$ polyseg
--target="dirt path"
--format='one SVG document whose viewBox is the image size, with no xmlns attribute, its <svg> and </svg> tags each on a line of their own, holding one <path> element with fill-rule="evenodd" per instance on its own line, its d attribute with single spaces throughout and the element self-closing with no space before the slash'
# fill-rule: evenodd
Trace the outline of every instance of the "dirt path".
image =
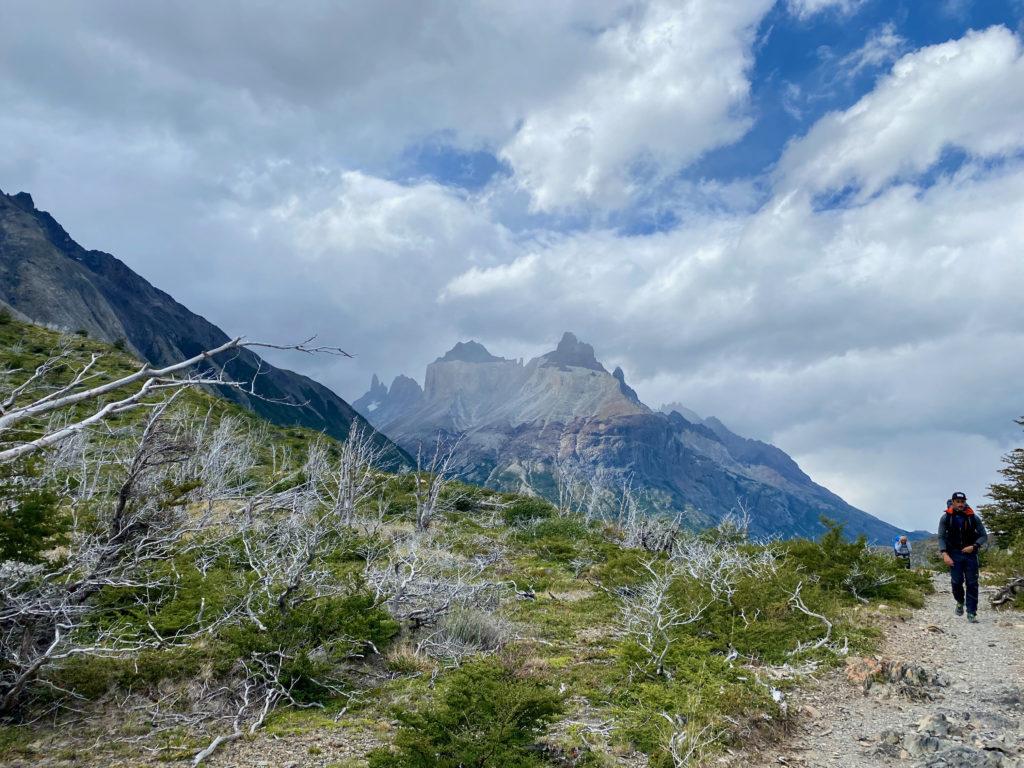
<svg viewBox="0 0 1024 768">
<path fill-rule="evenodd" d="M 991 611 L 984 587 L 979 606 L 979 624 L 969 624 L 963 616 L 956 617 L 947 574 L 935 575 L 936 593 L 927 598 L 925 607 L 904 618 L 891 619 L 882 625 L 885 641 L 878 656 L 848 663 L 847 667 L 828 674 L 817 686 L 792 696 L 789 706 L 796 715 L 791 735 L 751 765 L 755 768 L 784 765 L 840 768 L 904 765 L 910 768 L 1024 768 L 1024 618 L 1020 613 Z M 886 682 L 872 682 L 871 676 L 884 678 Z"/>
</svg>

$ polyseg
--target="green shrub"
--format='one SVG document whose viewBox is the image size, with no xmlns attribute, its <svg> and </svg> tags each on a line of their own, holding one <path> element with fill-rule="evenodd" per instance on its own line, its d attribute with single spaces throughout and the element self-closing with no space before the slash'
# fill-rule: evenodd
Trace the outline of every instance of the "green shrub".
<svg viewBox="0 0 1024 768">
<path fill-rule="evenodd" d="M 41 473 L 41 459 L 35 457 L 0 465 L 0 561 L 11 560 L 27 563 L 41 562 L 42 553 L 64 543 L 69 524 L 68 515 L 60 508 L 60 498 L 52 489 L 39 485 L 37 481 Z"/>
<path fill-rule="evenodd" d="M 370 768 L 483 768 L 488 765 L 506 768 L 531 768 L 544 765 L 543 759 L 530 748 L 563 710 L 563 701 L 546 682 L 526 675 L 520 666 L 492 658 L 467 664 L 450 674 L 441 685 L 434 704 L 416 712 L 403 711 L 396 713 L 401 724 L 391 749 L 377 749 L 368 754 Z"/>
<path fill-rule="evenodd" d="M 503 520 L 506 525 L 513 526 L 519 526 L 527 524 L 535 520 L 545 520 L 553 517 L 556 511 L 554 505 L 544 499 L 537 497 L 524 497 L 514 500 L 503 512 Z"/>
<path fill-rule="evenodd" d="M 270 654 L 281 651 L 286 657 L 281 669 L 281 679 L 289 687 L 294 700 L 305 703 L 321 703 L 329 697 L 329 692 L 321 683 L 336 680 L 335 666 L 340 662 L 362 653 L 372 645 L 382 651 L 399 630 L 399 625 L 383 610 L 375 606 L 372 596 L 363 591 L 351 595 L 323 599 L 302 604 L 287 615 L 281 615 L 275 607 L 265 612 L 261 619 L 266 629 L 260 629 L 254 622 L 225 629 L 221 636 L 226 644 L 222 657 L 226 660 L 249 657 L 255 654 Z"/>
</svg>

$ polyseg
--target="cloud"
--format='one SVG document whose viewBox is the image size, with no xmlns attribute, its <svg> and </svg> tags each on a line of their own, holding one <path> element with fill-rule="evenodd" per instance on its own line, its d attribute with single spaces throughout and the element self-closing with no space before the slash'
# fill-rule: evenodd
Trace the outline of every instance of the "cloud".
<svg viewBox="0 0 1024 768">
<path fill-rule="evenodd" d="M 944 150 L 955 146 L 977 160 L 1007 157 L 1024 147 L 1024 88 L 1024 60 L 1019 39 L 1004 27 L 998 26 L 979 32 L 968 32 L 963 38 L 920 49 L 901 58 L 873 91 L 847 110 L 826 115 L 806 135 L 790 144 L 778 163 L 777 176 L 781 188 L 813 193 L 854 188 L 856 200 L 864 201 L 888 183 L 922 173 L 938 162 Z"/>
<path fill-rule="evenodd" d="M 865 69 L 878 67 L 894 60 L 907 45 L 906 39 L 897 33 L 895 24 L 890 21 L 874 31 L 860 48 L 843 57 L 839 63 L 839 69 L 843 76 L 849 79 L 854 78 Z"/>
<path fill-rule="evenodd" d="M 835 12 L 842 16 L 850 16 L 855 13 L 865 4 L 866 0 L 787 0 L 786 4 L 790 12 L 799 19 L 805 21 L 816 15 L 829 11 Z"/>
<path fill-rule="evenodd" d="M 589 205 L 612 210 L 629 204 L 635 173 L 664 177 L 689 164 L 708 150 L 736 141 L 752 124 L 745 112 L 750 86 L 748 72 L 753 62 L 751 47 L 756 25 L 771 4 L 760 0 L 724 4 L 700 1 L 682 4 L 654 2 L 601 33 L 595 42 L 602 58 L 567 89 L 528 111 L 514 137 L 501 148 L 501 156 L 513 168 L 518 186 L 528 192 L 535 210 L 550 211 Z"/>
<path fill-rule="evenodd" d="M 84 245 L 111 251 L 164 290 L 230 332 L 286 343 L 314 334 L 355 354 L 354 360 L 274 358 L 325 382 L 350 399 L 363 393 L 371 374 L 422 376 L 424 366 L 456 341 L 476 338 L 498 355 L 528 357 L 551 350 L 564 330 L 573 330 L 653 405 L 675 400 L 794 453 L 811 473 L 875 514 L 895 520 L 922 498 L 920 527 L 932 525 L 935 486 L 962 469 L 976 498 L 996 454 L 1013 441 L 1024 362 L 1011 352 L 1024 344 L 1023 260 L 1024 177 L 1020 40 L 999 26 L 906 54 L 861 97 L 850 107 L 827 115 L 787 146 L 772 174 L 734 180 L 680 178 L 679 170 L 748 130 L 750 80 L 758 76 L 751 39 L 769 4 L 573 2 L 546 7 L 542 24 L 527 5 L 388 1 L 351 6 L 312 2 L 300 6 L 196 4 L 189 11 L 114 0 L 55 2 L 28 6 L 0 30 L 0 181 L 7 192 L 28 189 Z M 478 189 L 425 181 L 400 165 L 410 150 L 441 135 L 451 156 L 478 151 L 505 159 L 502 173 Z M 900 54 L 904 29 L 881 26 L 841 66 L 862 74 Z M 798 80 L 780 69 L 778 83 L 796 83 L 785 106 L 811 120 L 816 72 Z M 679 222 L 637 235 L 627 213 Z M 791 4 L 811 28 L 825 3 Z M 838 59 L 815 65 L 833 79 Z M 944 163 L 952 147 L 964 161 Z"/>
<path fill-rule="evenodd" d="M 796 460 L 815 480 L 859 508 L 873 510 L 874 514 L 908 531 L 922 529 L 935 533 L 946 499 L 955 489 L 964 491 L 975 508 L 982 503 L 989 484 L 1000 480 L 997 469 L 1001 464 L 1000 457 L 1010 449 L 1008 444 L 981 436 L 939 429 L 910 434 L 895 435 L 866 449 L 850 449 L 840 445 L 826 446 L 814 452 L 795 454 Z M 951 446 L 957 446 L 955 451 L 947 450 Z"/>
</svg>

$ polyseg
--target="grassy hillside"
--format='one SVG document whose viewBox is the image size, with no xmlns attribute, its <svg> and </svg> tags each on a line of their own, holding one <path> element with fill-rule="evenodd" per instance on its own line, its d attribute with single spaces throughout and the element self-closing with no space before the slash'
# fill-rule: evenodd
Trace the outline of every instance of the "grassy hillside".
<svg viewBox="0 0 1024 768">
<path fill-rule="evenodd" d="M 755 543 L 733 522 L 694 536 L 661 520 L 595 520 L 544 501 L 467 486 L 441 472 L 397 475 L 376 470 L 373 447 L 356 433 L 344 444 L 302 429 L 278 429 L 202 392 L 188 391 L 167 405 L 166 392 L 33 459 L 0 466 L 0 504 L 7 519 L 25 520 L 20 538 L 8 529 L 0 575 L 0 759 L 30 761 L 64 748 L 109 764 L 200 759 L 227 740 L 306 729 L 356 729 L 374 745 L 355 766 L 614 765 L 622 754 L 641 752 L 654 767 L 679 765 L 712 756 L 782 721 L 785 690 L 804 673 L 872 649 L 878 633 L 854 618 L 863 601 L 918 604 L 929 580 L 842 538 L 836 526 L 819 542 Z M 121 375 L 137 365 L 128 355 L 80 336 L 66 338 L 3 318 L 0 329 L 0 401 L 57 351 L 68 356 L 45 378 L 46 387 L 61 386 L 95 353 L 99 379 Z M 0 448 L 55 427 L 40 420 L 0 434 Z M 73 719 L 77 736 L 70 747 L 64 725 Z"/>
</svg>

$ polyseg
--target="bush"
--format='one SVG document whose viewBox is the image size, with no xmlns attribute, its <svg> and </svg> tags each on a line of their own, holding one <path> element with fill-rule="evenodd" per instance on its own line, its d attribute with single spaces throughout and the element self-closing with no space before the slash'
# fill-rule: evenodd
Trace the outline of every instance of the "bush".
<svg viewBox="0 0 1024 768">
<path fill-rule="evenodd" d="M 520 526 L 528 524 L 535 520 L 544 520 L 552 518 L 555 513 L 555 506 L 546 500 L 538 497 L 524 497 L 516 500 L 504 510 L 503 519 L 505 524 L 511 526 Z"/>
<path fill-rule="evenodd" d="M 281 651 L 287 657 L 281 669 L 281 679 L 297 702 L 321 703 L 331 696 L 322 683 L 327 681 L 336 682 L 335 668 L 338 663 L 362 652 L 372 644 L 379 650 L 383 650 L 398 631 L 399 625 L 382 609 L 375 607 L 373 597 L 366 592 L 348 596 L 329 598 L 303 604 L 288 614 L 282 616 L 275 607 L 260 618 L 268 629 L 262 630 L 253 623 L 227 629 L 222 635 L 227 645 L 222 654 L 225 661 Z"/>
<path fill-rule="evenodd" d="M 544 765 L 544 760 L 530 748 L 544 731 L 563 711 L 563 700 L 544 681 L 525 675 L 519 665 L 493 658 L 467 664 L 450 674 L 440 687 L 435 703 L 418 712 L 401 711 L 396 714 L 401 723 L 392 749 L 381 748 L 369 753 L 369 768 L 483 768 L 488 765 L 506 768 L 531 768 Z"/>
<path fill-rule="evenodd" d="M 38 478 L 41 473 L 39 458 L 32 458 L 0 466 L 0 561 L 11 560 L 27 563 L 41 562 L 42 553 L 63 543 L 69 524 L 68 516 L 61 510 L 59 497 L 53 490 L 38 485 Z"/>
<path fill-rule="evenodd" d="M 447 614 L 442 620 L 440 629 L 446 638 L 457 640 L 465 645 L 487 651 L 500 650 L 507 642 L 509 634 L 508 627 L 496 618 L 493 614 L 467 609 L 463 609 Z"/>
</svg>

